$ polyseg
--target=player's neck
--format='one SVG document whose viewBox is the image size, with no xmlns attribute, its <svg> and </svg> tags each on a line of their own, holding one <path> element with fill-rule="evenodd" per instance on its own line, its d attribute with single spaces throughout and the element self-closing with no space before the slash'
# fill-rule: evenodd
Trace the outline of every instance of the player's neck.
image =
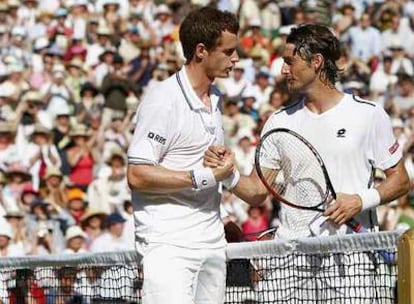
<svg viewBox="0 0 414 304">
<path fill-rule="evenodd" d="M 321 84 L 322 85 L 310 89 L 304 94 L 305 102 L 309 110 L 317 114 L 321 114 L 327 111 L 335 106 L 340 102 L 344 95 L 343 93 L 339 91 L 334 87 L 329 87 L 325 85 Z"/>
<path fill-rule="evenodd" d="M 199 65 L 190 63 L 184 67 L 186 71 L 188 79 L 197 96 L 198 96 L 203 103 L 210 107 L 210 101 L 209 96 L 212 80 L 208 78 Z"/>
</svg>

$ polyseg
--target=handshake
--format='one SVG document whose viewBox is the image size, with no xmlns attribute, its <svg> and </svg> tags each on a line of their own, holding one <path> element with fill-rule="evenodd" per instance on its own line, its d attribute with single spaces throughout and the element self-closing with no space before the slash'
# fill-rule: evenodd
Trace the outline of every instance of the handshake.
<svg viewBox="0 0 414 304">
<path fill-rule="evenodd" d="M 217 182 L 222 182 L 226 188 L 231 189 L 235 187 L 240 178 L 240 175 L 236 167 L 234 153 L 227 147 L 220 145 L 212 145 L 205 153 L 203 163 L 204 168 L 190 171 L 193 188 L 199 190 L 209 188 L 215 186 Z"/>
</svg>

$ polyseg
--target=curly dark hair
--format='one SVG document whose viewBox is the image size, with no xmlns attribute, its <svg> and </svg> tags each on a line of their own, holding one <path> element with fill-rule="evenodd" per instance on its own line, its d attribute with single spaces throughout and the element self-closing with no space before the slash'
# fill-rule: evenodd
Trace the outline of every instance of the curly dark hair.
<svg viewBox="0 0 414 304">
<path fill-rule="evenodd" d="M 327 84 L 333 85 L 338 79 L 338 73 L 342 70 L 337 66 L 336 61 L 341 57 L 341 52 L 340 43 L 330 29 L 325 26 L 316 24 L 306 24 L 293 28 L 287 38 L 286 42 L 295 45 L 295 54 L 297 54 L 304 60 L 310 63 L 314 55 L 320 53 L 324 58 L 324 62 L 321 68 L 321 72 L 320 76 L 322 81 Z"/>
<path fill-rule="evenodd" d="M 203 43 L 208 50 L 212 50 L 220 43 L 219 39 L 221 36 L 222 32 L 227 31 L 237 35 L 239 28 L 238 20 L 233 13 L 225 12 L 209 7 L 205 7 L 203 8 L 194 10 L 189 13 L 180 25 L 179 35 L 183 50 L 187 63 L 193 59 L 197 44 Z"/>
</svg>

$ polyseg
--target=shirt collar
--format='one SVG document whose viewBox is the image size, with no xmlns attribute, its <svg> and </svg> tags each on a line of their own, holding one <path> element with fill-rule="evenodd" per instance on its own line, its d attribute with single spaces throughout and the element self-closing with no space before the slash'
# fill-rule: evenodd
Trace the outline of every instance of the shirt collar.
<svg viewBox="0 0 414 304">
<path fill-rule="evenodd" d="M 206 109 L 205 105 L 200 99 L 195 92 L 188 78 L 185 66 L 178 72 L 177 82 L 179 80 L 179 85 L 185 98 L 191 109 L 195 110 Z M 212 86 L 210 89 L 210 98 L 212 106 L 213 112 L 217 108 L 219 101 L 220 97 L 217 91 Z"/>
</svg>

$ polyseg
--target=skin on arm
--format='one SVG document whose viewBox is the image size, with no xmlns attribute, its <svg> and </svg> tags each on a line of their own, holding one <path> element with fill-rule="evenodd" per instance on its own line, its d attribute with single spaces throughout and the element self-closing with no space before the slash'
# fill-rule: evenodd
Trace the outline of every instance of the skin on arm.
<svg viewBox="0 0 414 304">
<path fill-rule="evenodd" d="M 147 193 L 169 193 L 178 191 L 187 188 L 193 188 L 192 180 L 190 171 L 177 171 L 168 169 L 159 165 L 129 164 L 127 168 L 127 178 L 129 186 L 132 190 Z M 218 182 L 230 176 L 234 169 L 233 163 L 229 160 L 223 162 L 223 166 L 212 169 L 216 180 Z"/>
<path fill-rule="evenodd" d="M 393 167 L 385 170 L 386 179 L 376 188 L 380 195 L 381 199 L 381 204 L 385 204 L 398 198 L 408 192 L 410 187 L 409 179 L 402 160 Z M 343 224 L 347 221 L 361 212 L 362 208 L 362 204 L 361 197 L 356 194 L 349 195 L 351 194 L 337 193 L 337 200 L 329 206 L 325 212 L 325 216 L 329 217 L 330 220 L 337 224 Z"/>
<path fill-rule="evenodd" d="M 260 205 L 267 198 L 268 192 L 266 188 L 261 181 L 259 177 L 255 168 L 254 168 L 249 176 L 241 176 L 239 181 L 235 187 L 231 191 L 237 196 L 244 201 L 251 205 L 255 206 Z M 231 160 L 231 162 L 235 163 L 234 154 L 230 149 L 224 146 L 218 145 L 213 145 L 205 152 L 203 165 L 206 167 L 215 168 L 219 168 L 224 165 L 227 161 Z"/>
</svg>

